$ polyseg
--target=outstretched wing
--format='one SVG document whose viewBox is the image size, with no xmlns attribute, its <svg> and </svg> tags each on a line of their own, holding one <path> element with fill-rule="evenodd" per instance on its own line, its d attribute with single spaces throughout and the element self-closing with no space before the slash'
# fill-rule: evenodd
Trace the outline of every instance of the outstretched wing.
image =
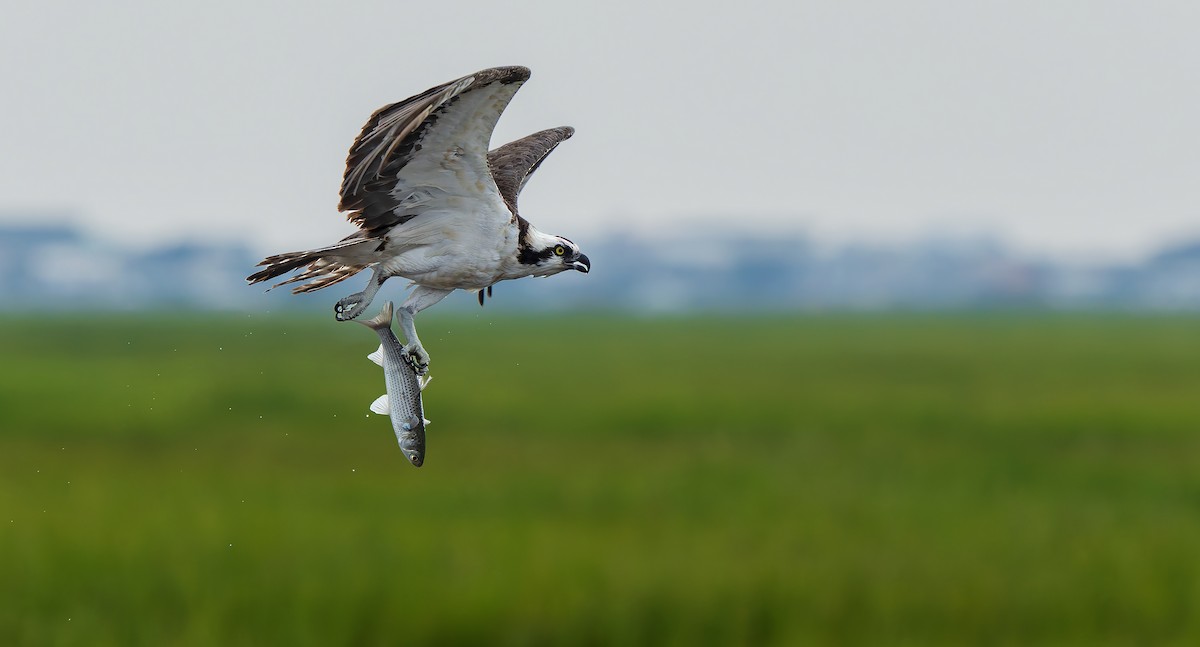
<svg viewBox="0 0 1200 647">
<path fill-rule="evenodd" d="M 446 170 L 446 161 L 453 160 L 473 181 L 491 185 L 486 156 L 491 134 L 501 114 L 517 90 L 531 75 L 527 68 L 514 66 L 488 69 L 430 89 L 406 100 L 383 107 L 373 114 L 350 149 L 340 195 L 339 211 L 349 212 L 347 218 L 374 236 L 415 216 L 432 191 L 451 195 L 459 192 L 462 182 Z M 474 192 L 462 197 L 478 197 L 478 186 Z M 484 192 L 495 188 L 484 186 Z"/>
<path fill-rule="evenodd" d="M 559 143 L 571 137 L 575 133 L 573 128 L 564 126 L 541 131 L 509 143 L 489 152 L 487 158 L 490 170 L 500 194 L 511 211 L 517 213 L 517 198 L 532 174 Z"/>
</svg>

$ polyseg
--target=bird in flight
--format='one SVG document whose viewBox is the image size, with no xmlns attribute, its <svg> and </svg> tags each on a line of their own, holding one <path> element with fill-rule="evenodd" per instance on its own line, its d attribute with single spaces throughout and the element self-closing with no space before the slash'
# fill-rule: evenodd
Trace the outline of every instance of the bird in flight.
<svg viewBox="0 0 1200 647">
<path fill-rule="evenodd" d="M 258 265 L 266 268 L 246 278 L 251 285 L 298 269 L 303 271 L 275 286 L 307 281 L 291 291 L 299 294 L 331 286 L 370 267 L 372 273 L 365 289 L 341 299 L 334 306 L 336 320 L 352 320 L 364 312 L 385 280 L 396 275 L 410 280 L 414 289 L 397 312 L 414 364 L 423 375 L 430 361 L 417 336 L 413 316 L 459 289 L 477 292 L 481 306 L 496 282 L 530 276 L 548 276 L 567 270 L 590 272 L 590 259 L 569 239 L 541 232 L 518 213 L 517 198 L 527 181 L 551 151 L 575 132 L 570 126 L 544 130 L 489 151 L 490 137 L 503 110 L 531 73 L 523 66 L 490 68 L 435 87 L 403 101 L 380 108 L 371 116 L 350 149 L 338 207 L 359 230 L 328 247 L 269 256 Z"/>
</svg>

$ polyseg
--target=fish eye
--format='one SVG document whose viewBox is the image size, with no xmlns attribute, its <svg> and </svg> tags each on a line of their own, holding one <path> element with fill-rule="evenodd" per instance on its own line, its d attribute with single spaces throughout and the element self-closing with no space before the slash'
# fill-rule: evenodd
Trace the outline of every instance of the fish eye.
<svg viewBox="0 0 1200 647">
<path fill-rule="evenodd" d="M 558 256 L 563 256 L 565 253 L 565 248 L 561 245 L 557 245 L 554 249 L 554 254 Z"/>
</svg>

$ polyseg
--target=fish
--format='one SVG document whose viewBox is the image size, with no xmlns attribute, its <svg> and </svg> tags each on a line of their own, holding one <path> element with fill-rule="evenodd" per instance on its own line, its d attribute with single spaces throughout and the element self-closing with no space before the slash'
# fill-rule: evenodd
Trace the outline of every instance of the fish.
<svg viewBox="0 0 1200 647">
<path fill-rule="evenodd" d="M 422 467 L 425 455 L 425 426 L 430 423 L 424 417 L 421 393 L 431 378 L 423 378 L 416 373 L 415 359 L 410 356 L 406 347 L 399 342 L 392 329 L 393 305 L 389 300 L 376 317 L 367 321 L 355 320 L 376 331 L 380 341 L 380 348 L 366 357 L 383 368 L 385 377 L 386 393 L 375 400 L 370 407 L 371 412 L 389 416 L 401 450 L 413 466 Z"/>
</svg>

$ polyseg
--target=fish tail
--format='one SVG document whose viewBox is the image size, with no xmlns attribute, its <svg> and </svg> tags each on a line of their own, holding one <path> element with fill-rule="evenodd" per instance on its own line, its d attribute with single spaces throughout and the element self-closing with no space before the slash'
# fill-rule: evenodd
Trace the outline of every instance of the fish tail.
<svg viewBox="0 0 1200 647">
<path fill-rule="evenodd" d="M 356 321 L 376 331 L 391 327 L 393 315 L 393 305 L 391 301 L 386 301 L 383 306 L 379 314 L 375 317 L 369 320 L 364 321 L 356 319 Z"/>
</svg>

